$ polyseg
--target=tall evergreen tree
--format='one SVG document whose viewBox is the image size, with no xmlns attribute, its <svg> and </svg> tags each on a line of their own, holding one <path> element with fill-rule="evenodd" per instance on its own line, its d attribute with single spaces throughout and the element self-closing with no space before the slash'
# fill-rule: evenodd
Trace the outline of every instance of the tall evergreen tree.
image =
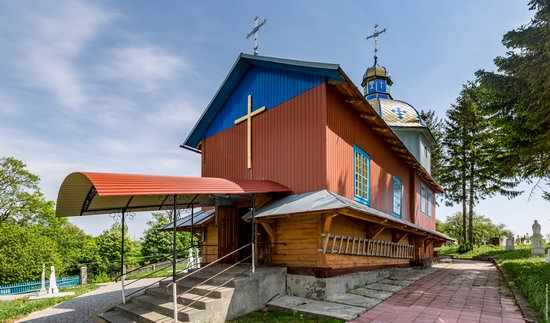
<svg viewBox="0 0 550 323">
<path fill-rule="evenodd" d="M 498 145 L 498 133 L 493 126 L 490 116 L 485 113 L 480 100 L 484 93 L 477 84 L 468 83 L 463 89 L 455 105 L 447 113 L 448 119 L 446 124 L 445 143 L 446 154 L 443 183 L 447 186 L 447 198 L 448 204 L 461 202 L 463 211 L 463 240 L 469 242 L 471 246 L 474 241 L 474 210 L 479 201 L 497 193 L 512 198 L 521 193 L 512 189 L 518 184 L 517 180 L 508 178 L 508 173 L 501 170 L 502 151 Z M 468 238 L 466 240 L 466 222 L 468 222 Z M 468 215 L 468 221 L 466 221 L 466 211 Z"/>
<path fill-rule="evenodd" d="M 528 24 L 505 34 L 502 42 L 509 50 L 504 57 L 496 57 L 495 62 L 499 72 L 490 72 L 482 70 L 476 73 L 481 85 L 488 92 L 483 98 L 484 102 L 483 107 L 486 111 L 494 116 L 494 121 L 500 134 L 498 145 L 504 148 L 500 168 L 511 176 L 517 175 L 523 179 L 547 182 L 546 185 L 550 185 L 550 0 L 530 0 L 529 5 L 529 10 L 536 10 L 534 17 Z M 547 187 L 543 196 L 550 201 L 550 191 Z"/>
<path fill-rule="evenodd" d="M 445 189 L 445 199 L 448 207 L 458 203 L 462 203 L 462 231 L 460 243 L 465 243 L 468 241 L 466 227 L 467 202 L 468 192 L 466 189 L 467 169 L 468 162 L 467 159 L 467 146 L 468 140 L 466 123 L 465 118 L 467 107 L 459 99 L 456 104 L 452 105 L 450 109 L 446 111 L 447 119 L 445 122 L 443 143 L 445 153 L 443 159 L 443 164 L 441 170 L 441 182 Z"/>
</svg>

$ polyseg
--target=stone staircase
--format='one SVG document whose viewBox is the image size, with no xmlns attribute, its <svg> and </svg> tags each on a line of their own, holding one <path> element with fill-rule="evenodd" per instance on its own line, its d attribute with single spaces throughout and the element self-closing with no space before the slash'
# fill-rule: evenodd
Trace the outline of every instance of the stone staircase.
<svg viewBox="0 0 550 323">
<path fill-rule="evenodd" d="M 363 313 L 371 309 L 394 294 L 418 280 L 421 279 L 437 270 L 436 268 L 431 268 L 422 270 L 418 269 L 412 269 L 397 273 L 360 286 L 355 286 L 349 290 L 343 293 L 336 293 L 328 295 L 326 299 L 322 300 L 290 295 L 284 295 L 276 297 L 268 303 L 269 307 L 281 310 L 296 310 L 310 316 L 319 317 L 334 318 L 349 321 L 354 319 Z"/>
<path fill-rule="evenodd" d="M 183 322 L 224 322 L 231 302 L 235 287 L 237 283 L 250 277 L 248 271 L 251 265 L 232 268 L 203 284 L 204 281 L 226 269 L 227 265 L 219 264 L 204 269 L 177 283 L 177 291 L 179 295 L 177 299 L 179 306 L 178 321 Z M 124 304 L 120 304 L 108 311 L 101 314 L 100 318 L 108 322 L 173 322 L 173 304 L 172 287 L 167 285 L 172 281 L 169 279 L 156 286 L 146 289 L 143 294 L 133 296 Z M 178 278 L 182 277 L 186 274 L 179 274 Z"/>
</svg>

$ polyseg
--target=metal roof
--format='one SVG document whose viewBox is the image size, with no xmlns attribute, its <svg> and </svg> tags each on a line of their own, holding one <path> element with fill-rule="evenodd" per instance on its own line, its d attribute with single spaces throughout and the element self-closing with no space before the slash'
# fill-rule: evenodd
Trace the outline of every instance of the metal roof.
<svg viewBox="0 0 550 323">
<path fill-rule="evenodd" d="M 257 66 L 273 68 L 324 76 L 331 80 L 341 82 L 344 80 L 339 65 L 335 64 L 319 63 L 261 56 L 251 55 L 241 53 L 220 87 L 185 141 L 181 146 L 194 151 L 199 151 L 199 146 L 207 128 L 224 104 L 250 66 Z"/>
<path fill-rule="evenodd" d="M 353 201 L 327 190 L 318 191 L 286 196 L 265 205 L 256 210 L 254 218 L 264 218 L 282 215 L 301 213 L 315 212 L 333 210 L 349 208 L 361 212 L 365 213 L 418 230 L 423 231 L 447 240 L 455 240 L 436 231 L 425 228 L 372 208 L 363 204 Z M 243 218 L 247 219 L 251 218 L 251 214 L 249 211 Z"/>
<path fill-rule="evenodd" d="M 207 222 L 215 216 L 215 209 L 210 209 L 206 210 L 200 210 L 193 213 L 193 226 L 201 226 Z M 176 221 L 176 229 L 184 229 L 191 226 L 191 214 L 189 214 L 184 217 Z M 160 231 L 173 230 L 173 222 L 169 223 L 157 229 Z"/>
<path fill-rule="evenodd" d="M 99 214 L 106 214 L 119 212 L 123 210 L 132 211 L 150 211 L 172 209 L 174 204 L 174 195 L 177 208 L 188 208 L 189 203 L 193 202 L 195 207 L 214 206 L 214 198 L 221 195 L 225 197 L 238 196 L 255 193 L 291 192 L 288 188 L 280 184 L 266 180 L 231 180 L 219 178 L 146 175 L 82 172 L 76 172 L 67 176 L 61 186 L 57 199 L 56 216 L 60 217 Z"/>
</svg>

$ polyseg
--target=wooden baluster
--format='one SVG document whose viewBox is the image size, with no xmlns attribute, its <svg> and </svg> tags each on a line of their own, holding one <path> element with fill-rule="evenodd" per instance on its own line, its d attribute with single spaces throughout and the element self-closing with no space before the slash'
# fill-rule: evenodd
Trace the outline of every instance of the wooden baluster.
<svg viewBox="0 0 550 323">
<path fill-rule="evenodd" d="M 331 253 L 335 253 L 336 249 L 335 250 L 335 246 L 337 239 L 338 236 L 336 235 L 334 236 L 333 237 L 333 245 L 332 243 Z"/>
<path fill-rule="evenodd" d="M 356 237 L 353 237 L 353 240 L 350 254 L 353 254 L 354 252 L 355 243 Z"/>
<path fill-rule="evenodd" d="M 348 252 L 348 248 L 349 244 L 350 236 L 347 236 L 347 238 L 345 252 L 343 253 L 347 254 Z"/>
<path fill-rule="evenodd" d="M 341 254 L 343 246 L 343 241 L 344 237 L 342 234 L 340 241 L 340 245 L 339 247 L 338 254 Z"/>
<path fill-rule="evenodd" d="M 323 253 L 326 254 L 326 251 L 327 249 L 330 236 L 330 233 L 328 233 L 327 232 L 326 237 L 324 242 Z"/>
</svg>

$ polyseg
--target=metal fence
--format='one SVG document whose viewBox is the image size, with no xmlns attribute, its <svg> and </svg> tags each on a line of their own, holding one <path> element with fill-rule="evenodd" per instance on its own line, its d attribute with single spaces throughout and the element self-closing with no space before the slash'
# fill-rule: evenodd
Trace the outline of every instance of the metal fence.
<svg viewBox="0 0 550 323">
<path fill-rule="evenodd" d="M 37 291 L 39 291 L 41 287 L 41 281 L 34 281 L 30 282 L 26 282 L 4 285 L 0 285 L 0 295 L 5 295 L 27 293 Z M 58 288 L 77 286 L 80 285 L 80 276 L 70 276 L 68 277 L 61 277 L 56 280 Z M 48 286 L 48 282 L 46 282 L 46 289 Z"/>
</svg>

